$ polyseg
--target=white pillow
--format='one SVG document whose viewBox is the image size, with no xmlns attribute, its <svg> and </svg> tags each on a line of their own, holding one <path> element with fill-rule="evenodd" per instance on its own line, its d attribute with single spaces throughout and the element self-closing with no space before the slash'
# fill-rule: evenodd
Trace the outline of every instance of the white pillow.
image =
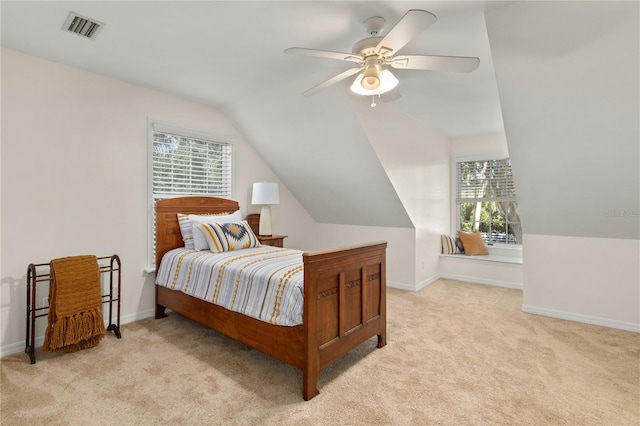
<svg viewBox="0 0 640 426">
<path fill-rule="evenodd" d="M 179 225 L 185 248 L 192 250 L 194 249 L 193 236 L 191 222 L 189 219 L 188 214 L 177 213 L 177 216 Z"/>
<path fill-rule="evenodd" d="M 240 210 L 237 211 L 229 215 L 201 216 L 197 215 L 189 215 L 190 222 L 191 220 L 194 245 L 195 250 L 209 250 L 209 247 L 206 238 L 198 226 L 203 223 L 226 223 L 239 222 L 242 220 Z"/>
</svg>

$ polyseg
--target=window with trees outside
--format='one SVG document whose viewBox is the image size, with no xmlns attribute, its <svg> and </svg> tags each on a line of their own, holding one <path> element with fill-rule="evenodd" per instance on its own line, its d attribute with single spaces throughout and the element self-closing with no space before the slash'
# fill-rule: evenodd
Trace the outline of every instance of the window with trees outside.
<svg viewBox="0 0 640 426">
<path fill-rule="evenodd" d="M 149 265 L 155 265 L 155 203 L 159 200 L 168 198 L 192 195 L 202 195 L 224 197 L 231 197 L 231 187 L 232 147 L 230 139 L 220 136 L 207 135 L 181 129 L 177 129 L 157 124 L 153 124 L 150 129 L 150 171 L 149 182 L 150 204 L 149 226 L 150 230 L 149 253 Z"/>
<path fill-rule="evenodd" d="M 518 245 L 522 244 L 522 231 L 514 182 L 509 158 L 465 161 L 456 160 L 456 205 L 458 221 L 458 229 L 467 232 L 480 232 L 485 243 L 490 244 L 498 243 Z"/>
</svg>

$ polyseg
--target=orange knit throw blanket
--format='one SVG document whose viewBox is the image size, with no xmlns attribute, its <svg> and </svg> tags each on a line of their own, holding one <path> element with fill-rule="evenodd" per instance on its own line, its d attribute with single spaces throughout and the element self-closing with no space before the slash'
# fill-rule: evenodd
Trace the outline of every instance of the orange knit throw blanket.
<svg viewBox="0 0 640 426">
<path fill-rule="evenodd" d="M 67 352 L 72 352 L 97 346 L 105 333 L 102 306 L 100 271 L 96 256 L 86 255 L 84 256 L 74 256 L 55 259 L 50 262 L 50 283 L 48 325 L 46 330 L 43 351 L 48 352 L 63 350 Z"/>
</svg>

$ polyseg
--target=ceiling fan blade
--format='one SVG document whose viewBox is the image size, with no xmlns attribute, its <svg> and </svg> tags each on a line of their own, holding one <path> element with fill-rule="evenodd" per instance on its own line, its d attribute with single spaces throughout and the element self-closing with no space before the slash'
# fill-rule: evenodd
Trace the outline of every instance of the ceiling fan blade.
<svg viewBox="0 0 640 426">
<path fill-rule="evenodd" d="M 474 71 L 479 66 L 480 60 L 476 57 L 439 56 L 427 55 L 401 55 L 394 57 L 392 61 L 387 64 L 392 67 L 398 69 L 429 70 L 438 71 L 449 71 L 467 73 Z"/>
<path fill-rule="evenodd" d="M 349 53 L 346 53 L 330 51 L 314 49 L 295 47 L 284 49 L 284 53 L 305 56 L 317 57 L 324 58 L 341 60 L 345 60 L 355 62 L 362 62 L 362 58 L 360 56 Z"/>
<path fill-rule="evenodd" d="M 302 93 L 302 95 L 306 96 L 310 96 L 318 92 L 323 89 L 332 85 L 361 71 L 364 67 L 355 67 L 357 68 L 352 68 L 345 71 L 325 81 Z"/>
<path fill-rule="evenodd" d="M 420 33 L 437 20 L 436 16 L 424 10 L 412 9 L 407 12 L 378 44 L 374 50 L 378 53 L 383 53 L 382 50 L 388 50 L 393 52 L 397 52 Z"/>
</svg>

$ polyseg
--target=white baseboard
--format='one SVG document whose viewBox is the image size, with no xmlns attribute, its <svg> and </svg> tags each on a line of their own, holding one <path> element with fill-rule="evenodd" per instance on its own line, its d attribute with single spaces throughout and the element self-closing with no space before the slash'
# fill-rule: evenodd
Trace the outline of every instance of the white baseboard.
<svg viewBox="0 0 640 426">
<path fill-rule="evenodd" d="M 438 280 L 440 277 L 440 275 L 436 275 L 434 276 L 414 285 L 390 281 L 387 281 L 387 287 L 391 288 L 402 289 L 400 290 L 410 291 L 414 292 L 419 291 L 424 288 Z"/>
<path fill-rule="evenodd" d="M 419 291 L 433 283 L 439 279 L 442 278 L 479 284 L 495 286 L 516 289 L 522 290 L 523 288 L 522 284 L 516 283 L 493 280 L 479 278 L 453 274 L 442 273 L 434 276 L 414 285 L 391 281 L 387 281 L 387 287 L 410 291 L 414 292 Z"/>
<path fill-rule="evenodd" d="M 24 352 L 26 344 L 23 340 L 22 342 L 19 342 L 0 346 L 0 357 L 2 357 L 19 353 Z M 155 309 L 122 316 L 120 319 L 120 325 L 123 325 L 143 319 L 155 316 Z M 44 335 L 36 336 L 35 341 L 35 347 L 42 347 L 44 340 Z M 108 321 L 105 321 L 105 327 L 108 327 Z"/>
<path fill-rule="evenodd" d="M 522 304 L 522 310 L 523 312 L 556 318 L 566 320 L 595 325 L 611 328 L 640 333 L 640 324 L 603 318 L 591 316 L 556 310 L 532 306 Z"/>
<path fill-rule="evenodd" d="M 640 333 L 640 324 L 608 319 L 597 317 L 549 309 L 536 307 L 523 304 L 521 308 L 523 312 L 583 323 Z M 410 285 L 402 283 L 392 282 L 387 282 L 388 287 L 409 291 L 418 291 L 426 287 L 441 278 L 479 284 L 495 286 L 522 290 L 523 286 L 519 283 L 506 282 L 445 273 L 437 275 L 416 285 Z"/>
<path fill-rule="evenodd" d="M 415 285 L 411 285 L 403 283 L 391 281 L 387 281 L 386 285 L 388 289 L 389 288 L 393 288 L 408 291 L 417 291 Z"/>
<path fill-rule="evenodd" d="M 517 283 L 501 281 L 479 278 L 467 276 L 452 274 L 444 273 L 440 274 L 438 278 L 442 278 L 473 283 L 495 286 L 516 289 L 522 290 L 524 286 L 520 283 Z"/>
</svg>

